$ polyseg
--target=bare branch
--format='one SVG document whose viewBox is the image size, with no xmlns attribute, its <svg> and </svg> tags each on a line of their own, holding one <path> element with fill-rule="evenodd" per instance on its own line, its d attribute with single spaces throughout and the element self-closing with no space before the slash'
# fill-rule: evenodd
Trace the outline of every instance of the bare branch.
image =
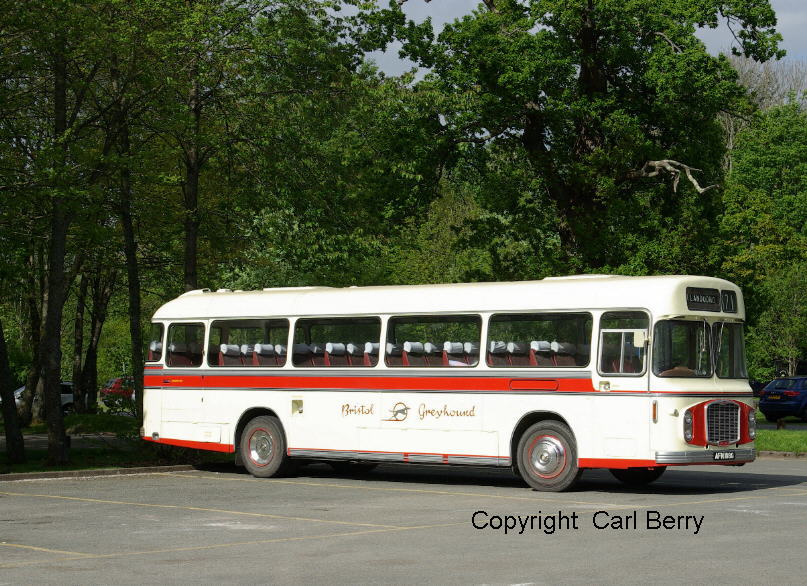
<svg viewBox="0 0 807 586">
<path fill-rule="evenodd" d="M 672 48 L 674 52 L 679 54 L 684 52 L 683 50 L 670 39 L 665 33 L 656 31 L 654 34 L 663 38 Z"/>
<path fill-rule="evenodd" d="M 700 195 L 711 189 L 720 187 L 716 184 L 705 187 L 701 187 L 692 174 L 693 171 L 702 171 L 677 161 L 666 159 L 668 160 L 649 161 L 645 162 L 641 169 L 632 171 L 628 176 L 632 178 L 655 177 L 659 175 L 663 172 L 670 173 L 673 177 L 673 190 L 676 194 L 682 170 L 690 182 Z"/>
</svg>

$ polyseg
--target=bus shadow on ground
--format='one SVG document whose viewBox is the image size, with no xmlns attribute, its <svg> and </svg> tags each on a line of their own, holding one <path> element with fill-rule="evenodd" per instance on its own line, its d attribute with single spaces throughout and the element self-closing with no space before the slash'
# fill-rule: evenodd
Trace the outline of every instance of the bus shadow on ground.
<svg viewBox="0 0 807 586">
<path fill-rule="evenodd" d="M 738 467 L 736 471 L 726 472 L 669 468 L 658 481 L 643 487 L 628 487 L 617 480 L 606 470 L 597 469 L 585 471 L 574 488 L 566 493 L 600 492 L 657 495 L 719 495 L 750 492 L 759 490 L 801 485 L 807 482 L 807 476 L 757 473 L 747 472 Z M 529 489 L 525 482 L 509 469 L 428 466 L 400 464 L 382 464 L 370 471 L 353 473 L 335 470 L 327 464 L 318 462 L 301 466 L 293 477 L 309 479 L 344 479 L 406 484 L 439 485 L 447 488 L 453 486 L 469 486 Z M 227 474 L 249 475 L 245 469 L 231 464 L 220 463 L 197 466 L 199 470 Z"/>
</svg>

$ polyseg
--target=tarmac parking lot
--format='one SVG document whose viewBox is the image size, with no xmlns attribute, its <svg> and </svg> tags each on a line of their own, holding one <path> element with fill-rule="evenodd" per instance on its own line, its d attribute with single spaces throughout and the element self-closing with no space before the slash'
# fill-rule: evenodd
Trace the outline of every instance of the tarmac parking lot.
<svg viewBox="0 0 807 586">
<path fill-rule="evenodd" d="M 361 477 L 338 475 L 325 465 L 306 466 L 296 478 L 256 480 L 234 467 L 135 475 L 0 482 L 0 584 L 39 583 L 79 584 L 263 582 L 326 583 L 387 582 L 472 583 L 593 582 L 801 583 L 807 569 L 807 459 L 762 458 L 744 467 L 692 467 L 671 469 L 653 486 L 639 490 L 625 489 L 605 471 L 587 471 L 575 492 L 543 493 L 532 491 L 506 470 L 385 465 Z"/>
</svg>

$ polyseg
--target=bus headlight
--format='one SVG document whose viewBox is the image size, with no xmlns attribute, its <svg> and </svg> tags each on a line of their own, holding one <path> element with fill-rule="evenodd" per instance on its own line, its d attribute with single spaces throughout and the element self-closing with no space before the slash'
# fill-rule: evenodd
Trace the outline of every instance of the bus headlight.
<svg viewBox="0 0 807 586">
<path fill-rule="evenodd" d="M 690 442 L 693 438 L 693 416 L 690 410 L 687 410 L 684 415 L 683 421 L 684 423 L 684 435 L 685 441 Z"/>
<path fill-rule="evenodd" d="M 748 435 L 751 440 L 755 439 L 756 431 L 756 418 L 755 413 L 752 409 L 748 413 Z"/>
</svg>

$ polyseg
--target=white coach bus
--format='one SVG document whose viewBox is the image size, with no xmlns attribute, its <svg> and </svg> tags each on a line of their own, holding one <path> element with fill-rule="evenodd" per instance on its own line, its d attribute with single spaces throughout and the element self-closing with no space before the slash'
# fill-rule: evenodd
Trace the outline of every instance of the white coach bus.
<svg viewBox="0 0 807 586">
<path fill-rule="evenodd" d="M 164 305 L 154 315 L 145 379 L 143 440 L 231 453 L 255 476 L 268 477 L 288 472 L 297 461 L 328 461 L 339 467 L 389 462 L 513 467 L 534 489 L 561 490 L 571 487 L 585 468 L 607 468 L 624 483 L 645 484 L 658 478 L 668 466 L 698 464 L 739 465 L 754 460 L 755 417 L 746 371 L 743 336 L 744 306 L 740 288 L 725 280 L 694 276 L 631 277 L 586 275 L 526 282 L 334 288 L 324 287 L 266 289 L 262 291 L 193 290 Z"/>
</svg>

